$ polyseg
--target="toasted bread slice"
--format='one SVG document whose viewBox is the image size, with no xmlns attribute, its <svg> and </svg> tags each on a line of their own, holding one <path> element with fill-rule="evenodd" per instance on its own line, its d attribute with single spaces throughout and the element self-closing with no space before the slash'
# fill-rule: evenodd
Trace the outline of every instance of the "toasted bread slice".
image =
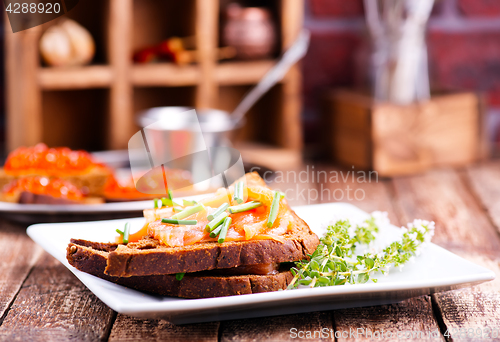
<svg viewBox="0 0 500 342">
<path fill-rule="evenodd" d="M 98 243 L 81 240 L 72 240 L 67 249 L 67 258 L 70 264 L 81 271 L 88 273 L 109 281 L 141 291 L 161 295 L 185 298 L 207 298 L 275 291 L 286 288 L 293 277 L 286 267 L 277 274 L 267 275 L 210 276 L 206 274 L 195 273 L 187 274 L 179 281 L 175 275 L 164 275 L 121 277 L 115 277 L 104 274 L 110 252 L 116 249 L 118 245 L 114 243 Z"/>
<path fill-rule="evenodd" d="M 89 196 L 104 196 L 104 191 L 105 185 L 110 175 L 110 171 L 103 167 L 94 167 L 87 173 L 79 175 L 75 175 L 59 177 L 70 182 L 78 188 L 80 189 L 87 188 Z M 21 176 L 14 176 L 6 173 L 4 169 L 0 167 L 0 191 L 6 185 L 17 178 L 37 175 L 35 174 L 25 174 Z"/>
<path fill-rule="evenodd" d="M 105 271 L 107 275 L 120 277 L 158 275 L 195 272 L 223 268 L 229 268 L 244 265 L 291 262 L 306 259 L 308 254 L 312 254 L 319 243 L 317 235 L 312 232 L 304 221 L 292 211 L 293 220 L 292 229 L 282 236 L 283 242 L 272 240 L 257 240 L 225 242 L 221 244 L 214 242 L 199 243 L 181 247 L 168 247 L 153 239 L 147 238 L 135 243 L 130 243 L 126 245 L 118 245 L 116 249 L 109 253 Z"/>
<path fill-rule="evenodd" d="M 246 265 L 291 262 L 306 259 L 308 254 L 312 254 L 319 243 L 317 235 L 312 232 L 306 223 L 291 210 L 292 218 L 292 227 L 282 236 L 283 242 L 272 240 L 254 240 L 225 242 L 221 244 L 213 242 L 198 243 L 181 247 L 169 247 L 161 244 L 156 240 L 148 238 L 142 240 L 137 243 L 130 243 L 126 245 L 120 245 L 109 254 L 105 271 L 107 275 L 119 277 L 142 276 L 197 272 L 215 269 L 236 267 Z M 245 174 L 246 181 L 249 186 L 266 186 L 265 181 L 255 172 Z"/>
<path fill-rule="evenodd" d="M 120 244 L 114 244 L 113 250 L 110 250 L 106 257 L 107 264 L 104 273 L 109 276 L 118 277 L 130 277 L 173 274 L 180 273 L 188 273 L 250 265 L 291 262 L 306 259 L 313 253 L 319 243 L 317 235 L 312 232 L 306 223 L 291 210 L 291 226 L 285 234 L 281 236 L 282 241 L 270 240 L 253 240 L 225 242 L 221 244 L 214 242 L 207 242 L 179 247 L 169 247 L 162 244 L 157 240 L 150 238 L 144 238 L 138 242 L 131 242 L 126 245 Z M 267 186 L 256 172 L 245 175 L 248 185 Z"/>
</svg>

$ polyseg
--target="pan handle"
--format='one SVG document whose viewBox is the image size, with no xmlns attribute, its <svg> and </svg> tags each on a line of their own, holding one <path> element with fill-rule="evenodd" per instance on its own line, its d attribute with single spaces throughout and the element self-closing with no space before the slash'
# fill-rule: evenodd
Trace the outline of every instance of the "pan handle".
<svg viewBox="0 0 500 342">
<path fill-rule="evenodd" d="M 244 98 L 232 113 L 231 118 L 234 122 L 238 122 L 244 117 L 246 113 L 270 88 L 283 79 L 288 70 L 305 55 L 308 49 L 310 37 L 310 31 L 303 29 L 294 43 L 282 56 L 278 62 L 269 70 L 261 80 Z"/>
</svg>

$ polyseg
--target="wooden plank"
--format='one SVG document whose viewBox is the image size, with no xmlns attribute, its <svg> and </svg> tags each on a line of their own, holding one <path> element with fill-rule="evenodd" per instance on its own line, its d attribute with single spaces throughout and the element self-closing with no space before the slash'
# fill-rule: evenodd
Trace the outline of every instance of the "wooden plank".
<svg viewBox="0 0 500 342">
<path fill-rule="evenodd" d="M 216 50 L 218 42 L 219 0 L 196 0 L 196 20 L 195 24 L 196 38 L 196 44 L 199 55 L 199 64 L 201 73 L 197 89 L 195 103 L 195 107 L 199 109 L 205 109 L 214 108 L 217 103 L 217 85 L 214 79 L 216 60 Z"/>
<path fill-rule="evenodd" d="M 218 331 L 220 322 L 180 325 L 175 325 L 163 320 L 143 320 L 126 316 L 119 313 L 112 328 L 109 340 L 110 342 L 117 341 L 167 341 L 171 342 L 198 341 L 218 341 Z"/>
<path fill-rule="evenodd" d="M 334 315 L 337 338 L 337 341 L 350 341 L 354 338 L 358 341 L 374 341 L 381 340 L 390 341 L 394 340 L 417 341 L 445 341 L 444 337 L 441 335 L 438 324 L 434 317 L 430 297 L 426 296 L 413 298 L 393 305 L 384 305 L 365 308 L 358 308 L 339 310 L 335 311 Z"/>
<path fill-rule="evenodd" d="M 282 105 L 275 115 L 279 115 L 276 119 L 276 127 L 279 127 L 275 131 L 275 143 L 282 147 L 292 149 L 299 151 L 302 150 L 303 145 L 301 115 L 302 110 L 301 91 L 301 85 L 302 81 L 301 72 L 297 63 L 289 71 L 282 82 L 281 91 L 281 99 Z"/>
<path fill-rule="evenodd" d="M 500 257 L 496 257 L 479 252 L 464 252 L 463 249 L 451 249 L 451 251 L 470 261 L 494 271 L 496 275 L 496 280 L 476 286 L 455 291 L 432 294 L 438 312 L 441 317 L 446 328 L 451 335 L 453 341 L 466 339 L 462 332 L 467 331 L 468 335 L 466 340 L 477 341 L 491 339 L 495 339 L 500 337 Z"/>
<path fill-rule="evenodd" d="M 450 170 L 437 170 L 418 176 L 394 179 L 395 194 L 400 205 L 401 215 L 405 220 L 420 218 L 436 221 L 436 232 L 434 242 L 444 246 L 459 255 L 476 263 L 484 265 L 499 274 L 498 265 L 500 254 L 500 238 L 479 204 L 458 172 Z M 450 291 L 436 294 L 432 296 L 438 314 L 443 323 L 442 331 L 452 332 L 456 329 L 473 329 L 477 333 L 476 329 L 493 328 L 500 329 L 500 293 L 500 285 L 498 281 L 479 286 L 455 291 Z M 472 336 L 468 340 L 481 340 L 476 336 Z M 449 340 L 461 339 L 455 336 Z"/>
<path fill-rule="evenodd" d="M 486 251 L 500 251 L 500 239 L 481 207 L 469 191 L 457 172 L 449 169 L 432 171 L 418 176 L 394 178 L 393 182 L 398 205 L 401 211 L 402 221 L 409 222 L 416 218 L 435 221 L 436 227 L 433 242 L 446 247 L 456 247 Z"/>
<path fill-rule="evenodd" d="M 65 266 L 48 254 L 45 251 L 31 273 L 23 285 L 17 297 L 0 327 L 0 339 L 7 341 L 38 341 L 71 340 L 85 341 L 106 340 L 115 313 L 93 295 Z"/>
<path fill-rule="evenodd" d="M 171 63 L 159 63 L 155 64 L 146 64 L 140 65 L 140 64 L 132 66 L 131 73 L 131 81 L 136 86 L 185 86 L 196 85 L 201 77 L 200 68 L 196 65 L 187 65 L 181 66 Z"/>
<path fill-rule="evenodd" d="M 216 66 L 214 78 L 219 85 L 239 85 L 256 84 L 275 63 L 273 60 L 262 60 L 260 61 L 236 61 L 220 63 Z"/>
<path fill-rule="evenodd" d="M 400 331 L 420 331 L 429 332 L 434 331 L 437 336 L 434 340 L 443 339 L 438 330 L 439 326 L 434 317 L 430 297 L 423 296 L 417 298 L 413 298 L 394 305 L 389 305 L 338 310 L 334 312 L 334 319 L 338 341 L 351 339 L 351 331 L 359 332 L 357 329 L 363 329 L 364 334 L 356 335 L 359 340 L 393 340 L 397 338 L 383 338 L 379 336 L 374 338 L 366 334 L 367 330 L 380 333 L 389 331 L 394 334 Z M 319 201 L 324 202 L 346 202 L 354 205 L 368 212 L 378 211 L 387 211 L 391 222 L 397 226 L 402 224 L 393 202 L 390 181 L 378 179 L 378 174 L 360 170 L 331 168 L 322 166 L 316 169 L 329 172 L 326 182 L 324 174 L 317 174 L 316 179 L 320 191 L 326 195 Z M 414 341 L 423 340 L 433 340 L 429 334 L 429 338 L 413 339 Z M 346 331 L 350 334 L 345 338 Z"/>
<path fill-rule="evenodd" d="M 320 196 L 319 203 L 338 202 L 344 202 L 352 204 L 369 213 L 376 211 L 386 211 L 392 224 L 399 226 L 403 223 L 399 219 L 395 209 L 393 205 L 390 190 L 390 181 L 379 178 L 377 173 L 373 171 L 368 171 L 351 168 L 342 168 L 319 165 L 314 170 L 310 167 L 310 174 L 315 173 L 315 178 L 310 180 L 317 182 L 318 189 Z"/>
<path fill-rule="evenodd" d="M 497 161 L 479 165 L 472 166 L 466 169 L 466 175 L 465 173 L 466 180 L 470 185 L 471 189 L 480 202 L 482 206 L 487 212 L 491 220 L 496 227 L 498 232 L 500 232 L 500 200 L 499 202 L 500 194 L 500 162 Z"/>
<path fill-rule="evenodd" d="M 7 18 L 5 15 L 4 24 L 6 47 L 5 69 L 6 75 L 6 138 L 7 150 L 10 151 L 20 146 L 33 145 L 42 141 L 42 122 L 41 95 L 37 80 L 37 74 L 39 63 L 38 41 L 41 33 L 41 27 L 39 26 L 13 34 Z"/>
<path fill-rule="evenodd" d="M 299 336 L 299 332 L 303 331 L 306 337 L 307 331 L 311 332 L 311 338 L 307 338 L 307 341 L 335 341 L 332 337 L 333 326 L 330 313 L 326 312 L 315 312 L 311 313 L 281 316 L 258 318 L 221 322 L 220 342 L 237 341 L 295 341 L 300 340 Z M 321 331 L 326 333 L 325 338 L 322 338 Z"/>
<path fill-rule="evenodd" d="M 2 220 L 0 224 L 0 249 L 2 252 L 2 257 L 0 260 L 0 324 L 7 311 L 33 266 L 40 255 L 41 249 L 28 237 L 24 234 L 24 227 L 17 226 Z"/>
<path fill-rule="evenodd" d="M 70 68 L 54 68 L 46 67 L 38 69 L 38 82 L 40 87 L 44 90 L 58 90 L 77 89 L 100 88 L 109 87 L 112 82 L 113 76 L 112 70 L 109 66 L 101 65 L 95 65 L 91 66 Z"/>
<path fill-rule="evenodd" d="M 108 134 L 107 147 L 110 149 L 122 149 L 128 147 L 128 141 L 133 133 L 134 127 L 132 92 L 132 86 L 130 82 L 130 65 L 132 21 L 133 4 L 133 0 L 110 0 L 109 9 L 108 34 L 108 52 L 110 65 L 113 71 L 113 80 L 110 91 L 110 107 L 108 125 Z"/>
<path fill-rule="evenodd" d="M 280 16 L 281 22 L 281 40 L 283 52 L 285 50 L 293 44 L 303 26 L 304 10 L 304 4 L 303 0 L 292 0 L 294 1 L 281 0 Z"/>
</svg>

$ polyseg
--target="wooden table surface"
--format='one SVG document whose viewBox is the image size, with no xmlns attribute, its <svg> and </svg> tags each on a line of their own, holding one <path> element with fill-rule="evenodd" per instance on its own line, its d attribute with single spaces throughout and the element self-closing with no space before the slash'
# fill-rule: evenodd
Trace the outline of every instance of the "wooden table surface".
<svg viewBox="0 0 500 342">
<path fill-rule="evenodd" d="M 292 201 L 292 205 L 307 204 L 307 191 L 311 193 L 312 203 L 330 202 L 332 198 L 314 199 L 315 190 L 327 191 L 363 189 L 364 199 L 349 202 L 367 211 L 387 210 L 392 223 L 402 226 L 416 217 L 436 221 L 436 231 L 433 242 L 477 264 L 485 266 L 497 274 L 496 280 L 474 287 L 413 298 L 398 304 L 250 319 L 175 326 L 165 321 L 135 319 L 114 312 L 99 300 L 62 265 L 33 242 L 25 233 L 26 226 L 0 221 L 0 341 L 50 341 L 54 340 L 93 341 L 284 341 L 294 340 L 289 329 L 312 331 L 325 328 L 340 332 L 361 328 L 396 333 L 400 331 L 439 331 L 440 335 L 432 340 L 458 340 L 444 336 L 447 330 L 458 329 L 495 329 L 500 333 L 500 162 L 491 162 L 462 169 L 442 169 L 415 176 L 392 178 L 369 183 L 350 179 L 333 182 L 316 181 L 302 184 L 278 179 L 270 185 L 284 190 L 288 188 L 304 192 Z M 315 170 L 336 171 L 332 167 L 315 165 Z M 408 340 L 426 340 L 420 337 Z M 466 340 L 482 340 L 470 337 Z M 361 190 L 357 194 L 361 197 Z"/>
</svg>

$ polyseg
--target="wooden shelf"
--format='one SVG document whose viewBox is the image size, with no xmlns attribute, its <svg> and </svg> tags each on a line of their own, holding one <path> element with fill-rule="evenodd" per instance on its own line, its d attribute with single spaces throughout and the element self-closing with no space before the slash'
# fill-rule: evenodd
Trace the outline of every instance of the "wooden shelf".
<svg viewBox="0 0 500 342">
<path fill-rule="evenodd" d="M 131 81 L 134 86 L 166 86 L 170 87 L 175 86 L 182 86 L 197 85 L 201 76 L 200 66 L 194 65 L 189 65 L 181 66 L 171 63 L 160 63 L 158 64 L 149 64 L 133 65 L 131 69 Z"/>
<path fill-rule="evenodd" d="M 261 61 L 244 61 L 226 62 L 218 64 L 215 69 L 215 80 L 220 85 L 237 85 L 254 84 L 260 81 L 264 74 L 276 63 L 272 60 L 263 60 Z"/>
<path fill-rule="evenodd" d="M 38 70 L 38 82 L 41 89 L 46 90 L 84 89 L 93 88 L 106 88 L 110 86 L 112 81 L 113 75 L 112 69 L 108 66 L 102 65 L 96 65 L 92 66 L 88 66 L 75 68 L 63 68 L 43 67 Z"/>
<path fill-rule="evenodd" d="M 5 19 L 5 37 L 6 55 L 5 60 L 7 101 L 6 122 L 7 150 L 21 146 L 32 145 L 45 140 L 52 145 L 65 145 L 73 148 L 94 149 L 125 149 L 130 138 L 138 129 L 135 123 L 135 113 L 151 106 L 183 105 L 198 108 L 219 108 L 232 111 L 251 85 L 257 83 L 275 62 L 271 60 L 217 62 L 222 7 L 228 4 L 223 0 L 187 0 L 183 3 L 164 0 L 89 0 L 69 12 L 67 16 L 88 28 L 96 42 L 95 65 L 73 68 L 41 67 L 38 45 L 41 34 L 54 23 L 52 22 L 13 34 L 9 26 L 9 20 Z M 276 147 L 300 151 L 302 144 L 300 120 L 301 104 L 300 100 L 301 78 L 299 68 L 294 66 L 282 82 L 271 90 L 248 114 L 243 141 L 267 143 Z M 132 63 L 131 56 L 136 49 L 157 43 L 172 36 L 186 37 L 193 35 L 200 58 L 198 64 L 183 66 L 167 63 L 137 65 Z M 304 0 L 271 0 L 268 4 L 276 21 L 281 50 L 286 49 L 296 38 L 302 26 Z M 259 125 L 263 117 L 271 123 L 272 139 L 262 134 Z M 96 126 L 97 138 L 89 138 L 89 127 L 86 122 Z M 82 121 L 86 114 L 89 119 Z M 99 8 L 98 15 L 93 12 Z"/>
</svg>

